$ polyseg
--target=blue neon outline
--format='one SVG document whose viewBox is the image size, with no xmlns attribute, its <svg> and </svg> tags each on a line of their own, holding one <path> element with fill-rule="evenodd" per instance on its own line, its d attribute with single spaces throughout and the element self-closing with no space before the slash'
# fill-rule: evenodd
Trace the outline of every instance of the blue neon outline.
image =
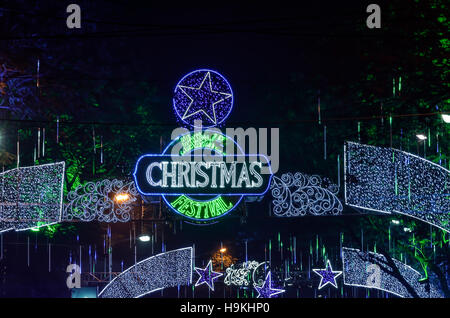
<svg viewBox="0 0 450 318">
<path fill-rule="evenodd" d="M 198 222 L 202 222 L 214 220 L 223 217 L 231 212 L 238 206 L 245 195 L 252 195 L 250 194 L 229 194 L 229 196 L 240 196 L 237 202 L 226 212 L 218 216 L 210 218 L 201 218 L 201 219 L 190 217 L 180 212 L 174 208 L 172 206 L 167 200 L 164 194 L 159 194 L 163 199 L 167 205 L 172 211 L 181 216 L 188 219 Z M 207 129 L 203 129 L 198 132 L 209 132 L 219 134 L 232 141 L 237 147 L 240 150 L 241 154 L 235 154 L 232 156 L 263 156 L 267 161 L 270 172 L 270 175 L 267 189 L 262 195 L 264 195 L 269 190 L 273 175 L 270 162 L 268 158 L 263 154 L 245 154 L 240 145 L 231 138 L 225 134 L 212 130 Z M 171 155 L 165 155 L 166 151 L 176 142 L 180 140 L 180 138 L 188 134 L 193 134 L 198 131 L 189 131 L 185 133 L 178 136 L 169 143 L 165 148 L 161 154 L 150 154 L 142 155 L 137 161 L 133 175 L 136 187 L 141 194 L 145 195 L 138 186 L 136 182 L 136 178 L 137 166 L 142 157 L 147 156 L 173 156 Z M 182 195 L 186 196 L 191 200 L 195 201 L 197 200 L 191 198 L 185 194 L 170 194 L 173 195 Z M 208 201 L 197 201 L 198 202 L 209 202 L 217 198 L 221 194 L 218 194 L 215 198 Z M 202 148 L 194 148 L 197 149 L 204 149 Z M 152 195 L 158 195 L 157 193 Z"/>
<path fill-rule="evenodd" d="M 264 195 L 270 187 L 271 181 L 273 175 L 271 167 L 270 162 L 266 156 L 262 154 L 250 154 L 240 155 L 235 154 L 230 156 L 244 157 L 257 156 L 264 157 L 267 161 L 268 166 L 270 171 L 269 181 L 267 187 L 263 193 L 217 193 L 217 195 L 224 196 L 260 196 Z M 190 194 L 184 193 L 147 193 L 142 191 L 139 187 L 136 181 L 137 181 L 136 175 L 137 171 L 137 167 L 141 159 L 145 157 L 173 157 L 172 155 L 158 154 L 147 154 L 141 156 L 136 163 L 135 170 L 133 174 L 134 180 L 137 188 L 140 193 L 145 196 L 166 196 L 164 195 L 171 196 L 184 195 L 186 196 Z M 198 193 L 200 194 L 195 193 L 190 195 L 201 196 L 205 195 L 206 196 L 211 196 L 216 194 L 208 194 Z M 194 155 L 189 156 L 199 157 L 203 157 L 203 155 Z M 226 155 L 222 157 L 228 157 Z"/>
<path fill-rule="evenodd" d="M 234 94 L 231 86 L 227 79 L 221 74 L 219 72 L 209 69 L 198 69 L 193 71 L 192 71 L 181 78 L 176 85 L 174 91 L 174 95 L 177 91 L 177 89 L 181 82 L 187 77 L 194 73 L 199 72 L 210 72 L 214 73 L 219 76 L 223 79 L 230 89 L 231 93 L 231 106 L 229 111 L 226 115 L 221 121 L 216 123 L 209 126 L 196 126 L 193 124 L 191 124 L 182 119 L 183 116 L 180 116 L 175 106 L 175 101 L 173 97 L 172 100 L 173 101 L 172 105 L 176 114 L 178 118 L 184 122 L 186 124 L 192 127 L 199 128 L 203 127 L 204 128 L 209 128 L 214 127 L 219 125 L 227 119 L 231 112 L 234 106 Z"/>
</svg>

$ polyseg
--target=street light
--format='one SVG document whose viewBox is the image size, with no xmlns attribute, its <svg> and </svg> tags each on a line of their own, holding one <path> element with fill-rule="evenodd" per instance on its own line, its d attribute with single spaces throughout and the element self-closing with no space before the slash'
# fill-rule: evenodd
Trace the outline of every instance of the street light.
<svg viewBox="0 0 450 318">
<path fill-rule="evenodd" d="M 427 139 L 427 137 L 423 134 L 417 134 L 416 137 L 420 140 L 422 141 Z"/>
<path fill-rule="evenodd" d="M 127 193 L 120 193 L 115 196 L 114 200 L 119 203 L 122 203 L 129 200 L 130 199 L 130 195 Z"/>
<path fill-rule="evenodd" d="M 426 157 L 426 144 L 425 140 L 427 140 L 427 139 L 426 135 L 422 134 L 420 134 L 420 133 L 415 136 L 418 138 L 417 151 L 419 154 L 419 145 L 422 140 L 423 142 L 424 153 L 423 155 L 425 159 Z"/>
<path fill-rule="evenodd" d="M 450 123 L 450 115 L 448 114 L 442 114 L 442 118 L 445 123 Z"/>
<path fill-rule="evenodd" d="M 138 239 L 142 242 L 146 242 L 150 241 L 150 236 L 146 234 L 141 234 Z"/>
</svg>

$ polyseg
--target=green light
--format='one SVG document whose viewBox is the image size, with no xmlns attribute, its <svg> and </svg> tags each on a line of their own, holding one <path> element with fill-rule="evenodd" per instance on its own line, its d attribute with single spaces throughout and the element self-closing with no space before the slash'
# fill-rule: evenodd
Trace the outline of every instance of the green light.
<svg viewBox="0 0 450 318">
<path fill-rule="evenodd" d="M 318 256 L 319 243 L 318 234 L 316 237 L 316 253 Z"/>
<path fill-rule="evenodd" d="M 40 227 L 43 225 L 45 225 L 45 223 L 40 221 L 38 221 L 37 224 L 37 226 L 33 228 L 29 229 L 34 232 L 38 232 L 40 231 Z M 39 217 L 42 217 L 42 212 L 39 212 Z"/>
<path fill-rule="evenodd" d="M 389 242 L 391 241 L 391 230 L 389 226 L 388 232 Z"/>
<path fill-rule="evenodd" d="M 225 155 L 224 148 L 223 146 L 226 140 L 226 139 L 223 135 L 212 133 L 214 134 L 204 134 L 201 132 L 197 132 L 192 135 L 188 134 L 183 136 L 180 139 L 183 148 L 179 151 L 181 155 L 188 153 L 196 149 L 203 148 L 208 148 L 219 152 Z"/>
<path fill-rule="evenodd" d="M 229 211 L 233 207 L 232 203 L 227 201 L 224 197 L 220 196 L 210 201 L 196 201 L 191 199 L 184 195 L 181 195 L 169 204 L 180 213 L 186 216 L 197 219 L 206 219 L 216 217 L 221 215 Z"/>
<path fill-rule="evenodd" d="M 280 243 L 281 239 L 280 236 L 280 232 L 278 232 L 278 247 L 280 250 L 281 244 Z"/>
<path fill-rule="evenodd" d="M 398 186 L 397 173 L 395 173 L 395 194 L 397 197 L 398 193 Z"/>
</svg>

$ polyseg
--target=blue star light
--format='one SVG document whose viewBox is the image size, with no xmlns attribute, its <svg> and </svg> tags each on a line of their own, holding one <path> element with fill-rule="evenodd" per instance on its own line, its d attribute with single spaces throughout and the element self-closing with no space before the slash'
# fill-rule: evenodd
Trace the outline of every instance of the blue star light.
<svg viewBox="0 0 450 318">
<path fill-rule="evenodd" d="M 223 275 L 222 273 L 212 271 L 212 267 L 211 260 L 210 260 L 207 265 L 204 269 L 196 267 L 195 266 L 195 270 L 199 275 L 200 276 L 195 285 L 196 287 L 205 283 L 209 286 L 210 289 L 214 291 L 214 280 Z"/>
<path fill-rule="evenodd" d="M 228 116 L 231 111 L 233 103 L 233 94 L 230 85 L 223 76 L 216 72 L 204 69 L 192 72 L 188 74 L 180 80 L 175 89 L 173 101 L 174 108 L 177 115 L 182 121 L 194 127 L 194 121 L 198 120 L 202 121 L 202 126 L 207 127 L 215 126 L 223 122 Z"/>
<path fill-rule="evenodd" d="M 313 271 L 317 274 L 321 276 L 321 280 L 318 288 L 320 291 L 320 289 L 328 284 L 330 284 L 336 288 L 337 288 L 336 278 L 342 274 L 342 271 L 333 271 L 329 260 L 327 260 L 327 265 L 325 269 L 313 269 Z"/>
<path fill-rule="evenodd" d="M 269 271 L 265 279 L 264 283 L 261 287 L 257 286 L 253 287 L 257 290 L 258 294 L 257 298 L 270 298 L 275 295 L 286 292 L 284 291 L 286 290 L 272 288 L 272 285 L 271 272 Z"/>
</svg>

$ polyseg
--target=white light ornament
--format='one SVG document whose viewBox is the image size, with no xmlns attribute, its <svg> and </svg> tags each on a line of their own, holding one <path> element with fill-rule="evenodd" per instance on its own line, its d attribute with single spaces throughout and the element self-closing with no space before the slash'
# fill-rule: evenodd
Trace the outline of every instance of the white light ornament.
<svg viewBox="0 0 450 318">
<path fill-rule="evenodd" d="M 137 200 L 138 194 L 134 182 L 126 182 L 115 179 L 111 180 L 105 179 L 97 182 L 89 182 L 76 188 L 75 190 L 68 193 L 67 198 L 68 203 L 66 204 L 64 212 L 64 219 L 68 220 L 77 219 L 88 222 L 96 220 L 100 222 L 126 222 L 130 220 L 131 204 Z"/>
<path fill-rule="evenodd" d="M 193 247 L 187 247 L 166 252 L 153 256 L 141 261 L 124 271 L 113 279 L 98 295 L 99 298 L 138 298 L 150 293 L 166 288 L 184 285 L 190 285 L 192 282 L 192 271 Z"/>
<path fill-rule="evenodd" d="M 305 216 L 306 214 L 317 215 L 338 215 L 342 213 L 343 208 L 342 204 L 336 195 L 339 191 L 339 187 L 331 182 L 326 178 L 322 178 L 315 175 L 311 176 L 297 172 L 296 174 L 289 173 L 283 174 L 281 178 L 274 176 L 271 185 L 271 191 L 273 198 L 273 211 L 276 217 L 292 217 Z"/>
<path fill-rule="evenodd" d="M 343 247 L 342 253 L 343 265 L 343 279 L 345 285 L 377 289 L 388 292 L 403 298 L 412 298 L 411 288 L 420 298 L 440 298 L 444 297 L 443 293 L 431 282 L 419 282 L 423 278 L 420 273 L 411 267 L 395 259 L 390 263 L 384 255 L 371 252 L 362 252 L 357 249 Z M 405 284 L 409 285 L 409 290 Z"/>
<path fill-rule="evenodd" d="M 195 270 L 199 276 L 199 278 L 196 283 L 195 287 L 205 284 L 213 291 L 214 291 L 214 280 L 224 275 L 222 273 L 213 271 L 212 266 L 212 261 L 210 260 L 205 268 L 201 268 L 195 267 Z"/>
<path fill-rule="evenodd" d="M 318 289 L 320 290 L 324 287 L 329 284 L 336 288 L 338 287 L 336 282 L 336 278 L 340 276 L 342 273 L 342 271 L 333 271 L 330 261 L 331 260 L 327 260 L 327 265 L 325 269 L 313 269 L 313 272 L 320 276 L 321 278 Z"/>
<path fill-rule="evenodd" d="M 49 225 L 61 222 L 62 216 L 63 187 L 65 163 L 63 162 L 54 163 L 35 166 L 17 168 L 0 173 L 0 232 L 11 230 L 22 231 Z"/>
<path fill-rule="evenodd" d="M 257 286 L 263 284 L 263 280 L 259 280 L 256 282 L 255 274 L 260 266 L 265 264 L 266 262 L 260 263 L 256 261 L 247 261 L 249 262 L 244 262 L 240 264 L 233 264 L 226 269 L 226 275 L 224 281 L 225 284 L 229 286 L 232 285 L 243 287 L 249 286 L 251 283 L 251 277 L 254 285 Z"/>
<path fill-rule="evenodd" d="M 430 224 L 448 232 L 450 231 L 450 171 L 439 165 L 412 154 L 391 148 L 384 148 L 359 144 L 347 141 L 344 148 L 345 156 L 345 201 L 347 205 L 384 213 L 397 213 L 409 216 Z"/>
<path fill-rule="evenodd" d="M 254 286 L 254 287 L 258 293 L 257 299 L 258 298 L 271 298 L 274 296 L 285 292 L 285 290 L 281 289 L 273 288 L 272 285 L 272 280 L 271 273 L 269 270 L 262 286 Z"/>
</svg>

